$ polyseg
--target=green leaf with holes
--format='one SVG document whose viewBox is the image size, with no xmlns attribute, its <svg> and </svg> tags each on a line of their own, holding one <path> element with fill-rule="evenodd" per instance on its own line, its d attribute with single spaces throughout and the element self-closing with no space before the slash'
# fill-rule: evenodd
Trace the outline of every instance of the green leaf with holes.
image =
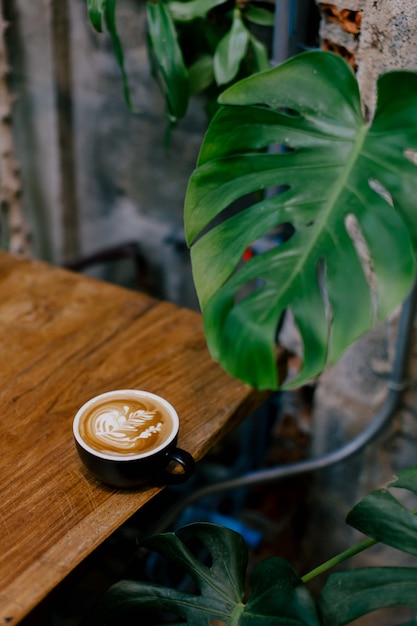
<svg viewBox="0 0 417 626">
<path fill-rule="evenodd" d="M 319 604 L 323 626 L 340 626 L 347 624 L 361 616 L 383 608 L 405 606 L 417 611 L 417 567 L 370 567 L 335 573 L 330 575 L 320 595 Z M 392 493 L 389 489 L 379 489 L 362 499 L 348 514 L 347 522 L 376 541 L 417 556 L 417 518 L 414 512 L 406 508 Z M 396 487 L 417 494 L 417 468 L 409 468 L 399 472 L 394 481 L 389 484 L 388 488 Z"/>
<path fill-rule="evenodd" d="M 389 72 L 378 79 L 378 105 L 372 124 L 364 122 L 357 82 L 347 63 L 333 53 L 314 51 L 298 55 L 275 68 L 250 77 L 229 88 L 219 98 L 223 106 L 212 121 L 203 142 L 197 168 L 190 179 L 185 204 L 186 236 L 191 249 L 194 278 L 203 313 L 207 339 L 212 355 L 232 375 L 258 388 L 277 388 L 279 384 L 275 355 L 278 322 L 286 312 L 291 312 L 303 342 L 303 365 L 297 377 L 287 385 L 296 386 L 318 375 L 329 364 L 333 364 L 353 341 L 389 314 L 407 296 L 415 276 L 417 237 L 417 214 L 414 199 L 417 195 L 417 169 L 414 162 L 417 149 L 417 73 L 404 71 Z M 242 256 L 250 244 L 275 231 L 283 233 L 282 242 L 242 263 Z"/>
<path fill-rule="evenodd" d="M 197 594 L 153 584 L 134 581 L 122 581 L 113 586 L 100 602 L 94 623 L 100 623 L 103 618 L 108 620 L 115 616 L 120 619 L 126 614 L 135 615 L 143 621 L 143 612 L 162 611 L 172 614 L 176 624 L 179 616 L 192 626 L 206 626 L 214 620 L 224 622 L 225 626 L 274 626 L 278 623 L 283 626 L 319 626 L 314 602 L 309 592 L 287 562 L 278 558 L 267 559 L 255 567 L 251 579 L 249 599 L 245 600 L 245 582 L 247 559 L 247 547 L 240 535 L 229 529 L 209 523 L 196 523 L 184 527 L 175 533 L 166 533 L 153 536 L 145 542 L 145 546 L 157 551 L 172 561 L 191 576 L 198 588 Z M 208 553 L 209 563 L 205 558 Z"/>
<path fill-rule="evenodd" d="M 417 556 L 417 517 L 415 513 L 407 508 L 387 489 L 379 489 L 362 499 L 350 512 L 347 517 L 347 522 L 354 527 L 375 540 L 403 551 Z M 417 495 L 417 468 L 409 468 L 399 472 L 395 480 L 388 486 L 407 490 Z"/>
</svg>

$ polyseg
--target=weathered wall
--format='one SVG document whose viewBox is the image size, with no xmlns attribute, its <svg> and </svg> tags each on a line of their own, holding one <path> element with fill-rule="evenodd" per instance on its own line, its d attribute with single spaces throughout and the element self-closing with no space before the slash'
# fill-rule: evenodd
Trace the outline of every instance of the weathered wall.
<svg viewBox="0 0 417 626">
<path fill-rule="evenodd" d="M 415 2 L 400 0 L 365 0 L 359 45 L 357 54 L 358 72 L 358 79 L 366 105 L 371 112 L 374 108 L 376 99 L 375 86 L 375 81 L 378 74 L 395 69 L 402 69 L 417 70 L 417 37 L 416 33 L 417 15 L 417 6 Z"/>
<path fill-rule="evenodd" d="M 359 534 L 345 525 L 346 514 L 358 500 L 391 480 L 398 470 L 417 465 L 417 359 L 415 337 L 410 337 L 411 353 L 408 376 L 409 385 L 390 425 L 373 444 L 355 458 L 316 474 L 311 501 L 311 514 L 310 529 L 305 539 L 304 547 L 310 565 L 329 558 L 358 540 Z M 322 376 L 315 395 L 313 456 L 319 455 L 339 447 L 351 439 L 368 425 L 382 404 L 386 396 L 395 353 L 399 311 L 389 321 L 364 337 L 348 350 L 339 363 Z M 358 67 L 361 90 L 369 112 L 373 110 L 375 99 L 375 79 L 379 72 L 395 68 L 417 69 L 417 10 L 414 2 L 403 3 L 392 0 L 374 0 L 370 2 L 343 0 L 333 3 L 339 12 L 344 9 L 355 11 L 363 9 L 361 34 L 348 33 L 336 22 L 323 21 L 320 36 L 332 39 L 336 44 L 346 46 L 354 55 L 354 65 Z M 356 567 L 366 564 L 407 564 L 410 558 L 378 545 L 372 551 L 356 557 L 352 565 Z M 374 617 L 360 624 L 392 623 L 392 619 L 385 622 L 383 617 Z M 411 507 L 413 498 L 405 497 Z"/>
<path fill-rule="evenodd" d="M 163 148 L 166 126 L 162 99 L 150 75 L 146 50 L 144 4 L 118 0 L 117 18 L 121 35 L 126 48 L 126 60 L 131 82 L 134 103 L 141 109 L 139 115 L 129 112 L 124 102 L 120 72 L 107 34 L 97 34 L 88 23 L 85 0 L 69 0 L 73 74 L 73 98 L 75 127 L 77 191 L 81 252 L 87 253 L 128 240 L 138 241 L 157 280 L 156 295 L 196 306 L 188 260 L 188 252 L 181 246 L 183 201 L 187 182 L 195 163 L 206 121 L 205 115 L 199 102 L 193 102 L 186 120 L 181 122 L 173 133 L 169 149 Z M 11 43 L 12 90 L 16 96 L 14 111 L 17 150 L 22 174 L 26 212 L 31 222 L 36 256 L 58 263 L 62 262 L 62 233 L 55 101 L 52 61 L 50 6 L 45 0 L 19 1 L 10 3 L 11 23 L 9 36 Z M 172 238 L 181 241 L 178 248 Z"/>
</svg>

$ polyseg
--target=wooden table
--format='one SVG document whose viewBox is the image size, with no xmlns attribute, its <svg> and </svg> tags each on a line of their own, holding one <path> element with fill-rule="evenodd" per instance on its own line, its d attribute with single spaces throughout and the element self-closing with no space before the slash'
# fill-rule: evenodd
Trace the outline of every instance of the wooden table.
<svg viewBox="0 0 417 626">
<path fill-rule="evenodd" d="M 266 398 L 229 377 L 211 359 L 206 348 L 200 314 L 166 303 L 159 302 L 146 296 L 34 261 L 19 260 L 6 253 L 0 253 L 0 327 L 1 339 L 0 394 L 1 404 L 0 431 L 1 450 L 0 471 L 0 625 L 18 623 L 75 567 L 129 517 L 161 490 L 153 487 L 124 491 L 103 485 L 90 476 L 79 461 L 72 438 L 72 420 L 77 408 L 91 397 L 107 390 L 121 388 L 141 388 L 164 396 L 177 408 L 181 422 L 179 444 L 199 459 L 222 437 Z"/>
</svg>

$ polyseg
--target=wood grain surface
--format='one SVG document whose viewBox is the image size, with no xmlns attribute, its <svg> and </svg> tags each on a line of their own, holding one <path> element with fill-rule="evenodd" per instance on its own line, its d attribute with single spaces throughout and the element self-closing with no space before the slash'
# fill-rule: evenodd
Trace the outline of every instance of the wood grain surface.
<svg viewBox="0 0 417 626">
<path fill-rule="evenodd" d="M 190 451 L 197 460 L 264 400 L 265 396 L 230 378 L 211 359 L 207 350 L 199 314 L 146 296 L 34 261 L 20 260 L 6 253 L 0 253 L 0 404 L 1 408 L 0 425 L 1 456 L 0 463 L 0 624 L 16 624 L 36 606 L 65 576 L 130 516 L 161 490 L 154 487 L 125 491 L 106 486 L 92 477 L 79 461 L 72 438 L 72 420 L 77 409 L 92 396 L 111 389 L 124 388 L 144 389 L 163 396 L 175 406 L 180 417 L 179 445 Z"/>
</svg>

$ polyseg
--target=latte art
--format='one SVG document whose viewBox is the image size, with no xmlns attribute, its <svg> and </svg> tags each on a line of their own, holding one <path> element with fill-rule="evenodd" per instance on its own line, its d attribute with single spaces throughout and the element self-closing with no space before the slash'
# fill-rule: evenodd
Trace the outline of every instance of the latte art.
<svg viewBox="0 0 417 626">
<path fill-rule="evenodd" d="M 135 448 L 138 439 L 145 439 L 157 434 L 162 430 L 162 421 L 156 424 L 150 423 L 146 429 L 147 422 L 154 420 L 156 411 L 137 410 L 133 412 L 129 412 L 129 406 L 125 405 L 123 409 L 125 413 L 121 414 L 116 410 L 108 410 L 105 408 L 103 412 L 96 417 L 94 427 L 96 437 L 106 445 L 114 445 L 125 450 Z"/>
<path fill-rule="evenodd" d="M 99 404 L 86 413 L 80 423 L 79 428 L 81 436 L 89 446 L 102 453 L 120 455 L 131 455 L 149 451 L 159 446 L 168 436 L 172 427 L 170 423 L 170 419 L 164 409 L 148 401 L 141 401 L 126 399 L 122 400 L 112 400 Z"/>
</svg>

